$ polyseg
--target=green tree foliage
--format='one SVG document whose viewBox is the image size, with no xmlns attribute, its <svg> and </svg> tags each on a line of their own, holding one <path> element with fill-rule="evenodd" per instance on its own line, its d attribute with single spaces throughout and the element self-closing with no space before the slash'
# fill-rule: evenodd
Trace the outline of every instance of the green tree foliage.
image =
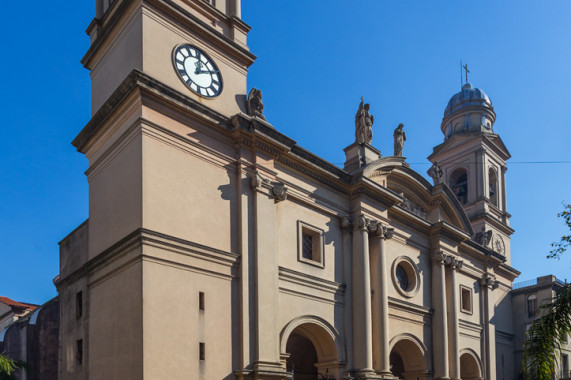
<svg viewBox="0 0 571 380">
<path fill-rule="evenodd" d="M 567 249 L 571 244 L 571 235 L 563 235 L 560 241 L 556 243 L 552 243 L 553 248 L 547 256 L 547 258 L 559 258 Z M 558 218 L 559 217 L 563 218 L 566 224 L 571 232 L 571 204 L 567 204 L 562 212 L 558 214 Z"/>
<path fill-rule="evenodd" d="M 525 345 L 522 365 L 525 378 L 531 380 L 551 380 L 554 373 L 556 361 L 556 355 L 565 343 L 567 337 L 571 332 L 571 284 L 566 284 L 556 293 L 553 299 L 546 302 L 539 307 L 541 316 L 532 324 L 527 333 L 527 339 Z M 551 244 L 553 248 L 547 258 L 560 258 L 571 244 L 571 235 L 563 235 L 560 242 Z M 567 204 L 562 212 L 557 217 L 562 217 L 571 232 L 571 204 Z"/>
<path fill-rule="evenodd" d="M 21 367 L 21 363 L 13 360 L 3 355 L 0 355 L 0 380 L 16 380 L 15 373 L 16 369 Z"/>
<path fill-rule="evenodd" d="M 571 333 L 571 286 L 568 284 L 557 292 L 553 300 L 540 306 L 540 312 L 542 316 L 534 322 L 528 330 L 524 353 L 523 364 L 524 373 L 527 379 L 540 380 L 551 380 L 555 365 L 556 353 L 560 351 L 561 347 L 565 344 L 566 336 Z"/>
</svg>

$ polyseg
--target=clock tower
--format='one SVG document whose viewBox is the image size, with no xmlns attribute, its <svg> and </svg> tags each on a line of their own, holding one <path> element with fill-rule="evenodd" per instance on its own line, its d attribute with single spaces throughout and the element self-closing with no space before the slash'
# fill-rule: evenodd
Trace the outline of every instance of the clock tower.
<svg viewBox="0 0 571 380">
<path fill-rule="evenodd" d="M 444 142 L 434 148 L 433 153 L 428 157 L 430 161 L 439 165 L 443 171 L 443 178 L 465 210 L 475 232 L 473 239 L 493 252 L 504 257 L 509 266 L 510 260 L 510 235 L 514 232 L 509 223 L 510 215 L 507 211 L 505 184 L 506 162 L 511 156 L 499 135 L 494 130 L 496 115 L 490 99 L 485 92 L 466 83 L 459 92 L 452 97 L 446 107 L 440 129 L 444 135 Z"/>
<path fill-rule="evenodd" d="M 248 49 L 246 37 L 251 28 L 240 19 L 240 0 L 96 0 L 96 16 L 87 29 L 91 44 L 81 63 L 90 71 L 92 86 L 92 118 L 73 141 L 73 145 L 87 157 L 89 165 L 86 174 L 89 185 L 89 219 L 61 242 L 60 273 L 56 282 L 61 302 L 60 379 L 195 379 L 200 380 L 234 378 L 234 372 L 263 359 L 247 333 L 255 326 L 244 316 L 250 313 L 246 289 L 243 302 L 238 303 L 241 286 L 237 281 L 242 242 L 237 222 L 240 199 L 234 191 L 241 186 L 232 116 L 246 113 L 247 71 L 256 58 Z M 279 353 L 271 356 L 270 366 L 279 367 Z M 266 326 L 258 321 L 261 331 Z"/>
<path fill-rule="evenodd" d="M 96 113 L 131 73 L 136 70 L 168 87 L 225 115 L 230 115 L 245 110 L 246 80 L 247 70 L 256 57 L 248 51 L 246 36 L 251 28 L 240 19 L 240 0 L 166 0 L 162 1 L 130 0 L 96 0 L 96 17 L 87 29 L 91 42 L 91 46 L 81 62 L 90 70 L 92 82 L 92 113 Z M 202 64 L 196 66 L 198 51 Z M 180 48 L 189 45 L 189 50 Z M 214 80 L 221 81 L 215 85 Z"/>
</svg>

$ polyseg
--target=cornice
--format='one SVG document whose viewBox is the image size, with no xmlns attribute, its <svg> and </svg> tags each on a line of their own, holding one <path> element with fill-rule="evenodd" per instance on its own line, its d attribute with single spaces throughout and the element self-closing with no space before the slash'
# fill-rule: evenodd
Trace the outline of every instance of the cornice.
<svg viewBox="0 0 571 380">
<path fill-rule="evenodd" d="M 195 115 L 208 116 L 214 123 L 226 125 L 228 119 L 223 115 L 219 113 L 191 98 L 158 81 L 144 73 L 134 69 L 101 107 L 87 124 L 71 143 L 80 152 L 85 153 L 84 148 L 91 138 L 98 132 L 105 122 L 132 92 L 138 90 L 144 91 L 167 99 Z"/>
<path fill-rule="evenodd" d="M 483 219 L 488 223 L 492 225 L 499 230 L 509 236 L 513 234 L 515 231 L 514 229 L 493 217 L 491 217 L 488 213 L 484 212 L 480 212 L 469 217 L 471 222 Z M 506 213 L 506 217 L 510 215 Z"/>
<path fill-rule="evenodd" d="M 215 30 L 209 25 L 195 16 L 172 0 L 125 0 L 120 2 L 117 9 L 113 12 L 104 16 L 101 20 L 95 19 L 90 25 L 88 31 L 95 27 L 99 28 L 96 38 L 80 62 L 89 69 L 90 63 L 101 46 L 102 46 L 129 6 L 138 1 L 143 5 L 147 4 L 163 11 L 178 19 L 181 25 L 185 25 L 190 20 L 196 32 L 224 50 L 239 58 L 246 66 L 250 66 L 254 62 L 257 57 L 246 48 L 242 46 L 228 37 Z M 235 24 L 244 31 L 249 31 L 250 27 L 242 21 L 234 17 L 230 18 L 215 9 L 218 18 L 224 21 L 229 25 Z"/>
<path fill-rule="evenodd" d="M 402 310 L 414 314 L 421 316 L 430 316 L 434 313 L 432 309 L 409 302 L 405 301 L 389 296 L 388 299 L 389 307 Z"/>
<path fill-rule="evenodd" d="M 465 232 L 445 221 L 440 221 L 433 224 L 431 230 L 431 235 L 437 235 L 437 234 L 445 236 L 459 243 L 469 240 L 470 236 Z"/>
<path fill-rule="evenodd" d="M 239 260 L 239 254 L 228 252 L 183 239 L 168 235 L 155 231 L 143 228 L 138 228 L 121 239 L 110 247 L 98 254 L 66 277 L 57 279 L 54 283 L 58 291 L 73 282 L 85 275 L 89 274 L 132 250 L 146 245 L 153 246 L 185 254 L 190 254 L 200 259 L 214 262 L 229 267 L 235 266 Z M 133 260 L 146 259 L 161 259 L 145 255 L 141 252 L 134 258 L 124 265 L 130 264 Z"/>
</svg>

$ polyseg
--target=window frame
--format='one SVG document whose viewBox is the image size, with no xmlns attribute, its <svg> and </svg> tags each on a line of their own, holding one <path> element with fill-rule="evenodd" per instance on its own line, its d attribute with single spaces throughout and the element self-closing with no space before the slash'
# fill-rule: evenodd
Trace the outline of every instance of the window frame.
<svg viewBox="0 0 571 380">
<path fill-rule="evenodd" d="M 391 277 L 394 287 L 400 295 L 406 298 L 411 298 L 415 296 L 418 292 L 420 288 L 421 284 L 420 270 L 417 265 L 410 257 L 406 256 L 399 256 L 393 261 L 391 271 Z M 406 290 L 401 287 L 397 278 L 397 269 L 400 265 L 407 275 L 408 281 L 408 287 Z"/>
<path fill-rule="evenodd" d="M 460 285 L 460 311 L 466 314 L 473 315 L 473 292 L 471 288 L 467 286 L 463 285 Z M 464 305 L 464 298 L 463 293 L 467 292 L 469 296 L 469 308 L 465 308 Z"/>
<path fill-rule="evenodd" d="M 298 219 L 297 226 L 298 257 L 298 261 L 321 268 L 325 268 L 324 251 L 325 253 L 324 236 L 324 230 L 299 220 Z M 312 259 L 303 257 L 303 234 L 307 234 L 312 236 Z"/>
<path fill-rule="evenodd" d="M 527 317 L 530 318 L 535 318 L 537 314 L 537 308 L 538 310 L 537 303 L 537 298 L 538 300 L 537 294 L 528 294 L 530 295 L 526 295 L 526 305 Z M 530 305 L 530 301 L 533 301 L 533 307 L 534 305 L 533 311 L 531 310 Z"/>
</svg>

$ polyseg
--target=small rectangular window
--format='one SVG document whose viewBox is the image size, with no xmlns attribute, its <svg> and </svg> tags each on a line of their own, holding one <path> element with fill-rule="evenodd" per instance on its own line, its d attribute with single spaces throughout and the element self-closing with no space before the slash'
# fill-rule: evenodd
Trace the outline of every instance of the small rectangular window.
<svg viewBox="0 0 571 380">
<path fill-rule="evenodd" d="M 324 266 L 324 251 L 323 230 L 317 228 L 300 221 L 298 221 L 298 260 L 310 264 L 316 265 L 322 267 Z"/>
<path fill-rule="evenodd" d="M 472 313 L 472 291 L 469 287 L 461 286 L 461 311 L 467 313 Z"/>
<path fill-rule="evenodd" d="M 77 340 L 76 345 L 77 345 L 76 358 L 77 364 L 81 365 L 83 362 L 83 340 L 81 339 L 79 340 Z"/>
<path fill-rule="evenodd" d="M 534 293 L 533 295 L 529 295 L 527 298 L 527 306 L 528 318 L 532 318 L 535 317 L 537 308 L 537 297 Z"/>
<path fill-rule="evenodd" d="M 83 302 L 82 291 L 81 291 L 77 293 L 76 294 L 76 318 L 81 318 L 83 314 Z"/>
<path fill-rule="evenodd" d="M 205 360 L 205 343 L 201 342 L 199 344 L 199 360 Z"/>
<path fill-rule="evenodd" d="M 205 311 L 205 296 L 204 292 L 199 292 L 199 310 L 203 311 L 204 309 Z"/>
</svg>

